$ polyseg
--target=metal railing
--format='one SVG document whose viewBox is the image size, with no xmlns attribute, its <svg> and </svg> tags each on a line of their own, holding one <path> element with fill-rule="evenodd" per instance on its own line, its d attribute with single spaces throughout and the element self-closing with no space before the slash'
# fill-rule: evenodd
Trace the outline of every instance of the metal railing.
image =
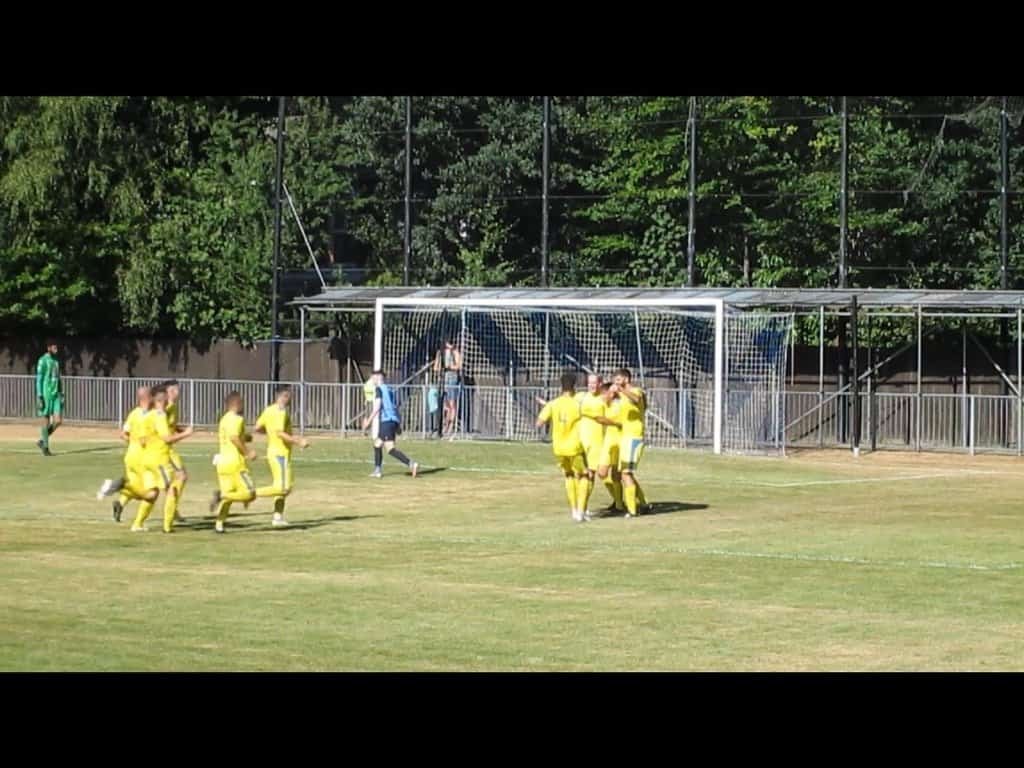
<svg viewBox="0 0 1024 768">
<path fill-rule="evenodd" d="M 861 392 L 861 448 L 1022 453 L 1022 401 L 1015 396 L 994 395 Z M 770 397 L 751 398 L 732 390 L 726 400 L 726 447 L 735 450 L 780 449 L 784 424 L 784 447 L 849 447 L 852 435 L 853 395 L 811 391 L 782 391 Z M 461 388 L 455 426 L 456 437 L 504 440 L 540 440 L 545 432 L 536 428 L 537 398 L 556 394 L 539 386 L 476 386 Z M 647 440 L 654 445 L 688 448 L 710 448 L 712 437 L 710 390 L 654 388 L 648 390 Z M 293 421 L 301 431 L 362 435 L 361 420 L 369 412 L 361 384 L 289 382 L 293 388 Z M 136 387 L 158 383 L 159 379 L 64 376 L 65 419 L 70 423 L 103 423 L 118 426 L 134 404 Z M 224 395 L 233 389 L 242 393 L 246 414 L 252 419 L 274 398 L 272 381 L 181 379 L 179 408 L 182 422 L 202 428 L 215 427 L 222 413 Z M 424 437 L 440 432 L 443 403 L 425 384 L 394 387 L 405 434 Z M 35 377 L 28 375 L 0 375 L 0 418 L 36 419 Z"/>
</svg>

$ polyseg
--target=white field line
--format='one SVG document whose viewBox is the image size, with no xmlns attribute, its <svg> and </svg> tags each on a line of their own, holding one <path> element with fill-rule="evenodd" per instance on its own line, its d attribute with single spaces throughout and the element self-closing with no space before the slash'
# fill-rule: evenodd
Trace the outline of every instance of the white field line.
<svg viewBox="0 0 1024 768">
<path fill-rule="evenodd" d="M 955 472 L 942 472 L 908 475 L 893 475 L 878 477 L 799 481 L 774 483 L 754 482 L 746 482 L 740 481 L 740 484 L 754 485 L 763 487 L 780 488 L 789 488 L 807 486 L 883 482 L 928 479 L 958 478 L 966 474 L 999 474 L 998 472 L 982 470 L 960 470 Z"/>
</svg>

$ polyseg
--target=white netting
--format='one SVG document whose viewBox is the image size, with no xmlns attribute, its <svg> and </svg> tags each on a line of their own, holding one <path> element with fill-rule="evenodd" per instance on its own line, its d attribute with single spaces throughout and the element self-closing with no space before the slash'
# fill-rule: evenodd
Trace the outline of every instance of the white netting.
<svg viewBox="0 0 1024 768">
<path fill-rule="evenodd" d="M 671 309 L 646 307 L 602 309 L 516 307 L 499 309 L 475 307 L 431 308 L 390 306 L 385 309 L 382 364 L 396 387 L 407 430 L 429 429 L 431 405 L 446 388 L 431 364 L 448 339 L 462 352 L 462 385 L 458 393 L 458 434 L 471 437 L 528 440 L 539 436 L 534 424 L 538 408 L 534 398 L 556 395 L 560 375 L 566 370 L 581 373 L 595 372 L 607 376 L 620 366 L 632 369 L 635 381 L 648 392 L 647 440 L 654 445 L 711 446 L 713 440 L 714 406 L 714 308 Z M 785 340 L 793 322 L 790 315 L 737 315 L 726 318 L 727 346 L 735 356 L 735 389 L 726 414 L 732 414 L 737 424 L 729 426 L 727 447 L 737 450 L 757 450 L 774 447 L 775 389 L 785 368 Z"/>
</svg>

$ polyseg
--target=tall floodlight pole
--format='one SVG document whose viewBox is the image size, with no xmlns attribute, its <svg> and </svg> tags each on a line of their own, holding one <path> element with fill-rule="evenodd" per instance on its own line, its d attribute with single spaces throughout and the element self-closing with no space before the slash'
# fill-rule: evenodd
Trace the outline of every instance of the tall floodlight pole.
<svg viewBox="0 0 1024 768">
<path fill-rule="evenodd" d="M 840 127 L 841 131 L 840 166 L 840 231 L 839 254 L 839 288 L 848 288 L 848 265 L 847 242 L 848 208 L 848 130 L 847 97 L 843 96 L 841 100 L 841 120 Z"/>
<path fill-rule="evenodd" d="M 283 164 L 284 146 L 284 133 L 286 97 L 280 96 L 278 106 L 274 200 L 274 238 L 272 264 L 272 321 L 271 344 L 271 380 L 277 383 L 279 376 L 278 343 L 278 307 L 279 267 L 281 251 L 282 209 Z"/>
<path fill-rule="evenodd" d="M 848 288 L 847 235 L 848 169 L 848 139 L 847 97 L 843 96 L 840 100 L 840 223 L 838 277 L 838 288 Z M 846 385 L 848 363 L 846 358 L 847 346 L 847 322 L 841 315 L 838 319 L 838 388 L 841 392 Z M 839 420 L 839 438 L 842 442 L 846 437 L 846 426 L 847 422 L 845 418 Z"/>
<path fill-rule="evenodd" d="M 691 95 L 690 100 L 689 139 L 689 174 L 688 197 L 688 228 L 687 251 L 687 286 L 692 288 L 695 284 L 695 190 L 697 148 L 696 107 L 696 97 Z"/>
<path fill-rule="evenodd" d="M 546 287 L 549 281 L 548 248 L 549 224 L 549 173 L 550 151 L 550 97 L 544 96 L 543 101 L 543 145 L 542 168 L 542 210 L 541 277 L 541 286 Z"/>
<path fill-rule="evenodd" d="M 1008 262 L 1008 233 L 1009 225 L 1008 202 L 1009 172 L 1008 141 L 1008 124 L 1007 97 L 1003 96 L 1001 102 L 1000 125 L 1001 142 L 1000 161 L 1001 168 L 1000 211 L 1001 220 L 1000 231 L 1000 288 L 1007 291 L 1009 287 Z M 1009 361 L 1008 324 L 1007 319 L 1003 317 L 1000 321 L 1000 346 L 1003 351 L 1004 357 L 1003 362 L 1009 369 Z M 1010 392 L 1005 379 L 1002 383 L 1002 393 L 1005 397 Z"/>
<path fill-rule="evenodd" d="M 411 97 L 407 96 L 405 100 L 406 121 L 405 132 L 405 187 L 404 210 L 404 266 L 403 271 L 404 285 L 409 286 L 411 282 L 410 274 L 411 270 L 411 197 L 412 175 L 412 114 Z"/>
</svg>

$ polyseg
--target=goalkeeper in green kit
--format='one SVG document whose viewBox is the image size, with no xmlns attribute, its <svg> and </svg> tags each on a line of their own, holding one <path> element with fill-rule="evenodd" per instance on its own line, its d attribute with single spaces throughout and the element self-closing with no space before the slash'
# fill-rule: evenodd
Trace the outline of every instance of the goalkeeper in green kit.
<svg viewBox="0 0 1024 768">
<path fill-rule="evenodd" d="M 44 456 L 52 455 L 49 449 L 49 437 L 62 424 L 63 404 L 63 394 L 60 376 L 59 363 L 56 357 L 58 350 L 57 344 L 52 342 L 47 345 L 47 351 L 39 358 L 36 368 L 36 390 L 40 415 L 45 419 L 41 431 L 41 438 L 37 443 Z"/>
</svg>

